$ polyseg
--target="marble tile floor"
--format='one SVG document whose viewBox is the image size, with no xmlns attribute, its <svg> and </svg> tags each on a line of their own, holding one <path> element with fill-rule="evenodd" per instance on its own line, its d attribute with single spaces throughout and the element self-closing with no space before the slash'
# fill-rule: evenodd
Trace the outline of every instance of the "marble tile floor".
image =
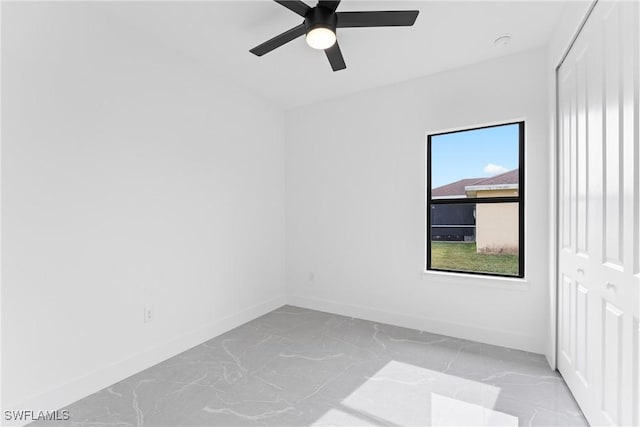
<svg viewBox="0 0 640 427">
<path fill-rule="evenodd" d="M 583 426 L 588 425 L 562 378 L 549 368 L 543 356 L 409 329 L 289 306 L 284 306 L 265 315 L 70 405 L 71 420 L 50 422 L 52 426 L 401 426 Z M 48 425 L 41 421 L 31 426 Z"/>
</svg>

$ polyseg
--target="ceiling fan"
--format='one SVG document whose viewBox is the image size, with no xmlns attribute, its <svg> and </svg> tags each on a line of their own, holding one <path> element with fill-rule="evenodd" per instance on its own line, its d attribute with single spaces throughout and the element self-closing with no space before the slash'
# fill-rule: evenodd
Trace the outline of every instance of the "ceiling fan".
<svg viewBox="0 0 640 427">
<path fill-rule="evenodd" d="M 369 11 L 335 12 L 341 0 L 333 1 L 320 0 L 315 7 L 311 7 L 299 0 L 273 0 L 304 18 L 303 23 L 253 48 L 249 51 L 259 57 L 305 34 L 307 44 L 314 49 L 324 50 L 334 72 L 345 69 L 346 65 L 336 38 L 336 28 L 364 27 L 405 26 L 412 26 L 417 18 L 419 10 L 399 11 Z"/>
</svg>

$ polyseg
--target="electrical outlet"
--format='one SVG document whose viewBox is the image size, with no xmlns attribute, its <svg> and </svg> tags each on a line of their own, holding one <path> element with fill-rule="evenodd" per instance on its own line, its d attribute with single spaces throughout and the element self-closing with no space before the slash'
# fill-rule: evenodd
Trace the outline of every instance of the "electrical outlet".
<svg viewBox="0 0 640 427">
<path fill-rule="evenodd" d="M 152 312 L 151 308 L 148 308 L 148 307 L 144 309 L 144 323 L 148 323 L 151 322 L 152 318 Z"/>
</svg>

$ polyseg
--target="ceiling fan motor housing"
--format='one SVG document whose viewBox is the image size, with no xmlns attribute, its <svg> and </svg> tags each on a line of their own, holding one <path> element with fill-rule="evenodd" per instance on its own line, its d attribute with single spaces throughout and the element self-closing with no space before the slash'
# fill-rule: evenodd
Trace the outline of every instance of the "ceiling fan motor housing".
<svg viewBox="0 0 640 427">
<path fill-rule="evenodd" d="M 327 28 L 335 33 L 337 25 L 337 16 L 335 12 L 327 8 L 321 6 L 317 6 L 309 9 L 305 16 L 305 23 L 306 33 L 316 28 Z"/>
</svg>

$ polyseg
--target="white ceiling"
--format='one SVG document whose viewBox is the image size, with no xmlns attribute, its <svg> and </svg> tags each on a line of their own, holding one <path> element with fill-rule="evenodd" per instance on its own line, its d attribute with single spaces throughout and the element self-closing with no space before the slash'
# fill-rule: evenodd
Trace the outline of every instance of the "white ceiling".
<svg viewBox="0 0 640 427">
<path fill-rule="evenodd" d="M 338 29 L 338 37 L 348 69 L 333 73 L 323 52 L 309 48 L 302 37 L 260 58 L 249 53 L 250 48 L 302 22 L 299 16 L 270 0 L 250 1 L 233 1 L 183 2 L 118 2 L 109 4 L 107 12 L 129 26 L 139 29 L 158 42 L 181 53 L 211 70 L 213 76 L 228 79 L 268 99 L 286 109 L 375 87 L 394 83 L 542 46 L 550 39 L 565 3 L 561 1 L 381 1 L 343 0 L 338 11 L 419 9 L 420 13 L 414 27 Z M 512 42 L 506 46 L 495 46 L 493 40 L 503 33 L 512 34 Z"/>
</svg>

